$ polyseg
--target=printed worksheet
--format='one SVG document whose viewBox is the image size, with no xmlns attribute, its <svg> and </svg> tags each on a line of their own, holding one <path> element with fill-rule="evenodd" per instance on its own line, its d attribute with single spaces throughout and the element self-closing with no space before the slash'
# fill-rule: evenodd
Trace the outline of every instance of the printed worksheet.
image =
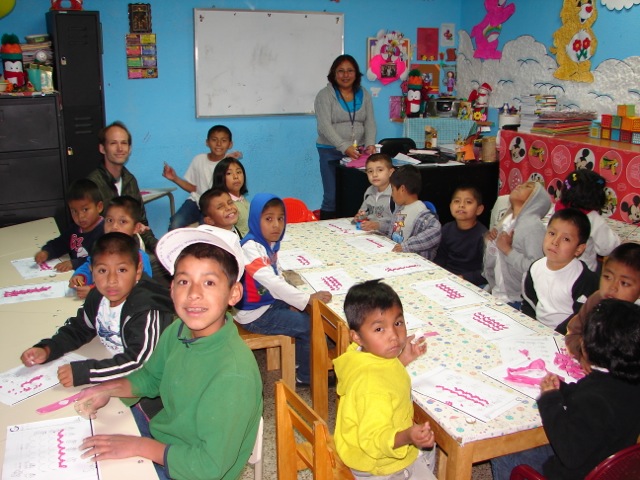
<svg viewBox="0 0 640 480">
<path fill-rule="evenodd" d="M 318 258 L 301 249 L 285 250 L 280 250 L 278 253 L 278 261 L 282 270 L 297 270 L 322 266 L 325 264 Z"/>
<path fill-rule="evenodd" d="M 325 221 L 321 222 L 321 225 L 336 233 L 344 235 L 364 235 L 369 232 L 357 229 L 357 226 L 351 222 L 351 220 L 347 218 L 340 218 L 342 219 L 337 219 Z"/>
<path fill-rule="evenodd" d="M 396 243 L 387 238 L 379 235 L 363 235 L 359 236 L 345 238 L 345 242 L 354 247 L 366 253 L 376 254 L 382 252 L 391 252 Z"/>
<path fill-rule="evenodd" d="M 24 279 L 30 279 L 44 277 L 52 277 L 56 275 L 55 265 L 60 263 L 69 259 L 68 254 L 60 258 L 51 259 L 39 265 L 35 262 L 33 257 L 13 260 L 11 262 L 12 264 Z"/>
<path fill-rule="evenodd" d="M 48 282 L 36 284 L 0 288 L 0 305 L 17 303 L 31 301 L 65 297 L 68 293 L 74 291 L 68 287 L 68 281 L 60 281 L 56 282 Z"/>
<path fill-rule="evenodd" d="M 346 294 L 350 287 L 357 282 L 343 269 L 335 269 L 326 271 L 304 273 L 303 275 L 305 279 L 312 287 L 316 291 L 328 291 L 333 295 L 337 295 Z"/>
<path fill-rule="evenodd" d="M 496 417 L 518 404 L 516 396 L 504 390 L 496 388 L 481 381 L 446 368 L 438 368 L 412 378 L 412 389 L 417 392 L 461 411 L 479 420 L 486 422 Z"/>
<path fill-rule="evenodd" d="M 475 304 L 487 303 L 487 299 L 480 294 L 452 280 L 446 278 L 439 280 L 431 280 L 413 284 L 412 287 L 420 293 L 426 296 L 446 309 L 460 307 Z"/>
<path fill-rule="evenodd" d="M 2 480 L 20 480 L 24 479 L 35 480 L 99 480 L 98 465 L 87 459 L 82 459 L 79 447 L 83 439 L 93 435 L 92 422 L 78 416 L 70 417 L 16 425 L 9 425 L 7 428 Z"/>
<path fill-rule="evenodd" d="M 531 335 L 525 336 L 515 336 L 502 339 L 495 342 L 500 350 L 502 363 L 507 364 L 515 364 L 523 362 L 527 360 L 531 361 L 537 358 L 553 358 L 559 350 L 558 346 L 553 336 Z"/>
<path fill-rule="evenodd" d="M 395 276 L 406 275 L 418 272 L 437 269 L 436 265 L 424 260 L 418 258 L 402 256 L 402 257 L 395 260 L 372 265 L 365 266 L 361 267 L 370 274 L 374 278 L 386 278 Z"/>
<path fill-rule="evenodd" d="M 71 352 L 56 360 L 40 365 L 29 367 L 22 365 L 7 371 L 0 373 L 0 402 L 10 406 L 37 394 L 58 384 L 57 369 L 62 365 L 75 361 L 87 360 L 84 356 Z"/>
<path fill-rule="evenodd" d="M 505 337 L 518 336 L 522 337 L 534 333 L 533 331 L 519 323 L 507 315 L 494 309 L 484 305 L 469 308 L 447 313 L 448 316 L 469 330 L 478 334 L 487 340 L 494 341 Z"/>
</svg>

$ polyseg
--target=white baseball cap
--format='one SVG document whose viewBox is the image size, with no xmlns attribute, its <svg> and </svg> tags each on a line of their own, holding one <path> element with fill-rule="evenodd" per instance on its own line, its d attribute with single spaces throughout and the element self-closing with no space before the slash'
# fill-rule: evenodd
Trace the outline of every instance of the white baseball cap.
<svg viewBox="0 0 640 480">
<path fill-rule="evenodd" d="M 170 274 L 174 276 L 175 262 L 180 254 L 187 246 L 198 243 L 204 243 L 219 247 L 231 254 L 235 258 L 238 265 L 238 275 L 237 280 L 239 282 L 244 272 L 244 256 L 240 245 L 238 236 L 231 231 L 208 225 L 201 225 L 196 228 L 180 228 L 170 231 L 161 238 L 158 243 L 156 249 L 156 253 L 157 257 Z"/>
</svg>

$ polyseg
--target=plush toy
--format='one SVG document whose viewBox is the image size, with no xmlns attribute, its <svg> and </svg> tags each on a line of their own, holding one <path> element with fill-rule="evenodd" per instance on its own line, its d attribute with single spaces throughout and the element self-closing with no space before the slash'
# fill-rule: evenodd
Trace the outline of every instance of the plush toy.
<svg viewBox="0 0 640 480">
<path fill-rule="evenodd" d="M 405 51 L 406 42 L 402 33 L 394 31 L 387 33 L 382 30 L 378 32 L 375 44 L 372 48 L 372 56 L 369 62 L 369 68 L 367 72 L 367 78 L 371 81 L 379 80 L 384 85 L 391 83 L 399 79 L 403 80 L 407 78 L 407 69 L 405 61 L 408 57 L 408 51 Z"/>
<path fill-rule="evenodd" d="M 419 117 L 423 111 L 423 101 L 422 97 L 423 83 L 423 78 L 420 70 L 414 69 L 409 72 L 407 83 L 407 89 L 405 101 L 405 112 L 407 117 Z"/>
<path fill-rule="evenodd" d="M 489 102 L 489 98 L 492 88 L 489 84 L 485 82 L 476 89 L 471 92 L 467 101 L 471 102 L 473 112 L 472 115 L 472 119 L 476 121 L 486 121 L 487 117 L 487 109 Z"/>
<path fill-rule="evenodd" d="M 505 6 L 506 0 L 485 0 L 484 5 L 487 12 L 483 20 L 472 28 L 470 36 L 475 39 L 476 49 L 474 53 L 474 58 L 485 59 L 501 59 L 502 52 L 498 50 L 498 38 L 502 28 L 502 24 L 508 20 L 515 12 L 515 4 L 512 3 Z"/>
<path fill-rule="evenodd" d="M 25 85 L 27 76 L 23 69 L 22 51 L 20 46 L 18 37 L 14 34 L 3 34 L 1 41 L 0 54 L 2 58 L 4 71 L 4 76 L 6 81 L 13 84 L 17 89 Z"/>
<path fill-rule="evenodd" d="M 591 64 L 590 59 L 595 53 L 597 46 L 597 40 L 591 27 L 597 18 L 596 2 L 592 0 L 565 0 L 560 14 L 563 25 L 553 35 L 554 46 L 549 49 L 555 54 L 559 66 L 553 74 L 557 79 L 589 83 L 593 82 L 594 78 L 591 72 Z"/>
<path fill-rule="evenodd" d="M 83 0 L 69 0 L 69 7 L 63 7 L 62 4 L 64 0 L 51 0 L 51 5 L 50 10 L 83 10 Z"/>
</svg>

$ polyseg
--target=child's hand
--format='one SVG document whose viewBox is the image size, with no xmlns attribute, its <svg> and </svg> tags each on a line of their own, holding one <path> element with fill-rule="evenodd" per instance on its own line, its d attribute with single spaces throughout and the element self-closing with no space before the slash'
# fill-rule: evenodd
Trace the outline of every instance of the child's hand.
<svg viewBox="0 0 640 480">
<path fill-rule="evenodd" d="M 33 347 L 28 349 L 23 352 L 20 358 L 22 362 L 26 367 L 30 367 L 36 365 L 45 363 L 49 355 L 49 351 L 45 348 L 37 347 Z"/>
<path fill-rule="evenodd" d="M 76 295 L 78 299 L 84 299 L 88 296 L 89 292 L 93 289 L 92 288 L 91 286 L 84 285 L 86 286 L 75 287 L 76 293 Z"/>
<path fill-rule="evenodd" d="M 507 255 L 511 252 L 512 248 L 513 237 L 514 231 L 510 233 L 502 232 L 498 235 L 496 242 L 496 246 L 503 254 Z"/>
<path fill-rule="evenodd" d="M 82 418 L 89 419 L 89 418 L 94 419 L 97 417 L 97 411 L 108 403 L 111 397 L 110 390 L 104 386 L 106 385 L 97 385 L 92 387 L 86 388 L 81 391 L 79 396 L 75 402 L 74 407 L 76 411 Z"/>
<path fill-rule="evenodd" d="M 424 424 L 414 424 L 409 430 L 409 435 L 412 444 L 421 449 L 424 448 L 429 448 L 433 447 L 435 440 L 435 435 L 433 431 L 431 431 L 429 423 L 425 422 Z"/>
<path fill-rule="evenodd" d="M 405 367 L 414 360 L 426 352 L 427 349 L 426 338 L 422 336 L 415 340 L 415 333 L 407 338 L 407 342 L 404 349 L 401 353 L 398 358 Z"/>
<path fill-rule="evenodd" d="M 403 252 L 403 249 L 401 244 L 399 243 L 395 243 L 397 244 L 393 247 L 392 252 L 400 253 Z"/>
<path fill-rule="evenodd" d="M 354 219 L 354 221 L 357 222 L 361 222 L 367 219 L 368 217 L 368 215 L 366 211 L 360 210 L 355 214 Z"/>
<path fill-rule="evenodd" d="M 492 229 L 488 231 L 485 235 L 485 239 L 488 241 L 493 241 L 497 239 L 498 233 L 496 228 L 492 228 Z"/>
<path fill-rule="evenodd" d="M 66 364 L 59 367 L 57 371 L 57 375 L 60 382 L 64 387 L 73 387 L 73 374 L 72 369 L 70 364 Z"/>
<path fill-rule="evenodd" d="M 72 264 L 70 260 L 69 260 L 62 262 L 55 265 L 55 270 L 59 272 L 66 272 L 72 270 L 73 268 Z"/>
<path fill-rule="evenodd" d="M 164 165 L 162 175 L 164 177 L 171 181 L 175 181 L 177 177 L 177 175 L 174 169 L 169 165 L 165 162 Z"/>
<path fill-rule="evenodd" d="M 540 387 L 541 394 L 549 391 L 558 390 L 560 387 L 560 381 L 557 375 L 552 373 L 549 373 L 541 380 Z"/>
<path fill-rule="evenodd" d="M 230 157 L 233 158 L 240 160 L 244 157 L 243 156 L 242 152 L 238 151 L 234 151 L 226 154 L 226 157 Z"/>
<path fill-rule="evenodd" d="M 379 228 L 379 222 L 373 221 L 365 220 L 361 222 L 361 229 L 364 231 L 377 231 Z"/>
<path fill-rule="evenodd" d="M 35 256 L 34 257 L 35 262 L 39 265 L 45 262 L 48 258 L 48 252 L 42 250 L 38 252 L 37 252 Z"/>
<path fill-rule="evenodd" d="M 308 304 L 311 305 L 313 301 L 313 299 L 317 299 L 325 303 L 329 303 L 331 300 L 332 296 L 330 292 L 326 291 L 319 291 L 309 296 L 311 297 L 310 298 Z"/>
<path fill-rule="evenodd" d="M 69 288 L 76 288 L 81 287 L 85 285 L 85 279 L 84 275 L 73 275 L 69 281 L 69 285 L 68 283 Z"/>
<path fill-rule="evenodd" d="M 111 459 L 120 459 L 140 456 L 141 451 L 139 447 L 147 440 L 138 436 L 124 435 L 95 435 L 84 439 L 79 449 L 85 451 L 80 458 L 87 458 L 93 462 Z"/>
</svg>

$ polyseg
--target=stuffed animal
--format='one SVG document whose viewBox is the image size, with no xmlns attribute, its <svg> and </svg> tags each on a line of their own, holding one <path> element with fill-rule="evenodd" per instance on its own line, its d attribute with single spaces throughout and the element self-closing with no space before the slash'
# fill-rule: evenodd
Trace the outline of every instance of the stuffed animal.
<svg viewBox="0 0 640 480">
<path fill-rule="evenodd" d="M 407 117 L 419 117 L 423 112 L 423 100 L 422 96 L 423 84 L 423 78 L 420 70 L 414 69 L 409 72 L 409 76 L 407 82 L 407 87 L 405 102 L 405 112 Z"/>
<path fill-rule="evenodd" d="M 472 115 L 472 119 L 476 121 L 486 121 L 487 117 L 487 109 L 489 102 L 489 98 L 492 88 L 489 84 L 485 82 L 476 89 L 471 92 L 468 99 L 472 106 L 473 111 Z"/>
<path fill-rule="evenodd" d="M 18 37 L 14 34 L 3 34 L 1 41 L 0 53 L 3 62 L 4 76 L 6 81 L 13 84 L 15 88 L 19 88 L 25 85 L 27 76 L 23 69 L 23 64 L 22 51 L 20 46 Z"/>
<path fill-rule="evenodd" d="M 563 24 L 553 35 L 554 46 L 549 49 L 554 54 L 559 65 L 553 75 L 558 79 L 589 83 L 593 82 L 590 59 L 595 53 L 597 46 L 597 40 L 591 27 L 597 18 L 596 2 L 592 0 L 564 0 L 560 16 Z"/>
<path fill-rule="evenodd" d="M 367 78 L 371 81 L 379 80 L 384 85 L 388 84 L 399 79 L 403 80 L 407 78 L 408 71 L 405 63 L 409 52 L 405 51 L 406 42 L 402 33 L 393 31 L 387 33 L 383 30 L 378 32 L 375 44 L 372 48 L 371 56 L 367 73 Z"/>
<path fill-rule="evenodd" d="M 501 59 L 502 52 L 498 50 L 498 38 L 501 32 L 502 24 L 508 20 L 515 12 L 515 4 L 512 3 L 505 6 L 506 0 L 485 0 L 484 5 L 487 12 L 483 20 L 472 28 L 470 36 L 475 39 L 476 49 L 474 53 L 474 58 L 485 59 Z"/>
</svg>

